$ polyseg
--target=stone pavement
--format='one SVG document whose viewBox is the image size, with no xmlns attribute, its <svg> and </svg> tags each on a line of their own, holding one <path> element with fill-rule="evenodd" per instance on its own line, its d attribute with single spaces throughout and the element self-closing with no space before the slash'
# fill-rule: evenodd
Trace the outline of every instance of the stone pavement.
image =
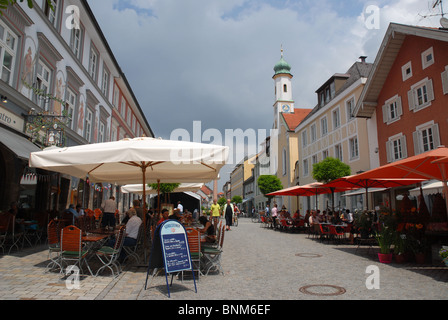
<svg viewBox="0 0 448 320">
<path fill-rule="evenodd" d="M 305 234 L 281 232 L 263 228 L 258 224 L 242 218 L 238 226 L 225 233 L 222 263 L 224 275 L 216 273 L 201 277 L 197 283 L 197 294 L 192 280 L 179 281 L 175 278 L 170 289 L 171 299 L 167 295 L 165 276 L 150 277 L 147 290 L 144 287 L 147 271 L 145 267 L 127 266 L 124 272 L 114 279 L 106 272 L 97 277 L 81 276 L 79 289 L 67 287 L 64 275 L 52 272 L 44 272 L 48 262 L 47 251 L 44 245 L 0 256 L 0 300 L 201 300 L 374 300 L 384 299 L 389 300 L 444 300 L 448 298 L 448 269 L 442 265 L 418 265 L 414 263 L 404 264 L 380 264 L 375 252 L 367 253 L 367 248 L 362 248 L 355 252 L 357 246 L 349 245 L 335 245 L 312 240 Z M 367 289 L 365 280 L 370 279 L 378 274 L 377 282 L 367 281 L 371 284 L 379 284 L 379 288 Z M 371 265 L 377 270 L 376 274 L 368 270 Z"/>
</svg>

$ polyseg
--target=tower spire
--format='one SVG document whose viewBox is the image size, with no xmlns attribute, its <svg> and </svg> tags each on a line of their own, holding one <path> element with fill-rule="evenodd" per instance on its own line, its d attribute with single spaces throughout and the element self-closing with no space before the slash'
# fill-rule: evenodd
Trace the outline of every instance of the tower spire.
<svg viewBox="0 0 448 320">
<path fill-rule="evenodd" d="M 283 47 L 281 43 L 281 58 L 283 58 Z"/>
</svg>

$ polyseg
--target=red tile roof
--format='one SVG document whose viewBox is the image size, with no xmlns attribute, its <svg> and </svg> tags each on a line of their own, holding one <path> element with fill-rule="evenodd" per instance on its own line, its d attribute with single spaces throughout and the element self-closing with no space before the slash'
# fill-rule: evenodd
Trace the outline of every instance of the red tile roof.
<svg viewBox="0 0 448 320">
<path fill-rule="evenodd" d="M 293 113 L 282 113 L 284 119 L 290 131 L 294 131 L 295 129 L 312 110 L 312 109 L 299 108 L 295 108 Z"/>
</svg>

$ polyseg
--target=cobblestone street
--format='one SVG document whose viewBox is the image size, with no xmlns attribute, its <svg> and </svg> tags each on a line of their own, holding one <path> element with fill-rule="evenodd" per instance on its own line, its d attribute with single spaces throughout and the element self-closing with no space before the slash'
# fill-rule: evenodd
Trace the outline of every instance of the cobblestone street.
<svg viewBox="0 0 448 320">
<path fill-rule="evenodd" d="M 380 299 L 393 300 L 445 300 L 448 296 L 448 269 L 442 265 L 419 265 L 415 263 L 401 264 L 380 264 L 377 259 L 375 246 L 368 254 L 368 247 L 362 247 L 356 252 L 356 245 L 335 245 L 311 239 L 305 233 L 289 233 L 263 228 L 258 224 L 242 218 L 238 226 L 225 233 L 222 263 L 224 274 L 212 273 L 199 279 L 195 293 L 193 280 L 174 280 L 170 290 L 172 298 L 168 298 L 165 276 L 157 276 L 149 279 L 147 291 L 144 287 L 147 271 L 145 267 L 127 266 L 122 274 L 114 280 L 107 272 L 97 277 L 81 276 L 80 289 L 68 289 L 62 274 L 44 271 L 48 262 L 46 249 L 43 245 L 33 249 L 27 249 L 7 255 L 0 256 L 0 300 L 202 300 L 320 300 L 324 299 L 347 300 L 376 300 Z M 370 266 L 377 266 L 379 274 L 379 289 L 367 289 L 366 281 L 372 273 L 366 269 Z"/>
</svg>

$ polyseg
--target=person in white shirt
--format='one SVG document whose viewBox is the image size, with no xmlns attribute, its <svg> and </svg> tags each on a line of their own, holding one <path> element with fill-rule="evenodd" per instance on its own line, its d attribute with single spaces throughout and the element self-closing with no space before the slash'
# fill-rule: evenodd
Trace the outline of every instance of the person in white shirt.
<svg viewBox="0 0 448 320">
<path fill-rule="evenodd" d="M 178 210 L 179 208 L 179 213 L 182 214 L 183 214 L 183 206 L 179 200 L 177 207 Z"/>
<path fill-rule="evenodd" d="M 138 235 L 142 222 L 141 218 L 137 216 L 137 212 L 134 208 L 130 208 L 127 212 L 129 219 L 126 224 L 126 232 L 125 237 L 123 241 L 123 246 L 127 246 L 131 247 L 137 244 Z M 121 262 L 123 262 L 127 255 L 125 250 L 121 250 L 119 260 Z M 113 247 L 115 243 L 115 239 L 111 239 L 108 244 L 108 246 Z"/>
<path fill-rule="evenodd" d="M 115 197 L 111 196 L 110 198 L 103 203 L 101 207 L 103 212 L 102 225 L 103 228 L 107 227 L 105 226 L 115 227 L 115 222 L 116 224 L 115 217 L 115 213 L 117 209 L 117 205 L 115 201 Z"/>
</svg>

